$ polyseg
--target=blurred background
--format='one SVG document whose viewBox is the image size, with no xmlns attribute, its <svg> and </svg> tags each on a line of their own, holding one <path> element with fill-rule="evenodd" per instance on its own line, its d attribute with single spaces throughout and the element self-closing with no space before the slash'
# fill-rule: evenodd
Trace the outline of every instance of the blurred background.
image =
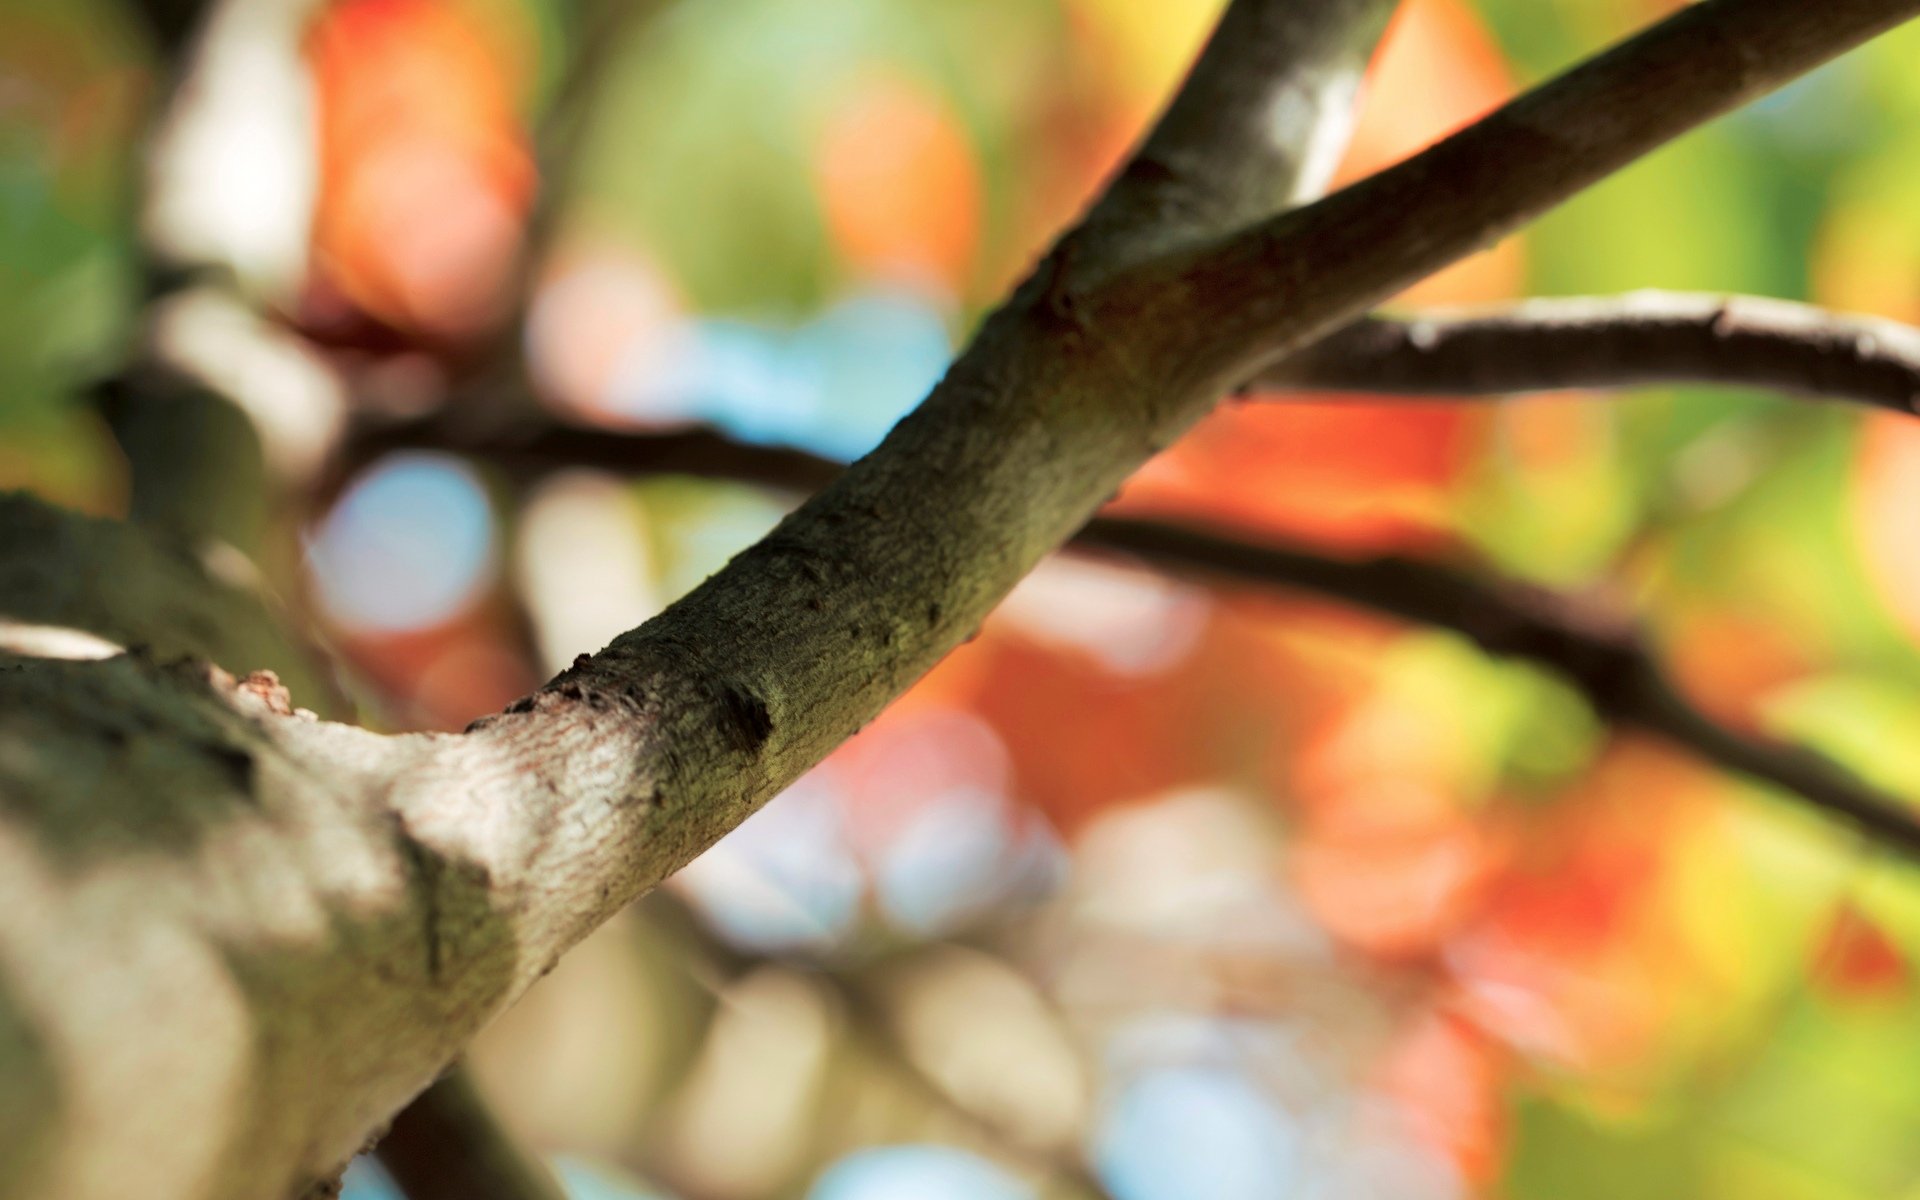
<svg viewBox="0 0 1920 1200">
<path fill-rule="evenodd" d="M 1920 887 L 1910 870 L 1804 809 L 1604 723 L 1552 675 L 1483 656 L 1463 640 L 1295 594 L 1209 590 L 1115 560 L 1062 555 L 1029 578 L 979 633 L 887 714 L 681 875 L 584 944 L 473 1047 L 474 1074 L 504 1121 L 585 1199 L 1262 1200 L 1271 1197 L 1920 1197 Z M 344 663 L 336 691 L 295 700 L 386 728 L 461 729 L 657 611 L 769 529 L 800 493 L 751 465 L 757 447 L 857 457 L 926 391 L 966 333 L 1088 197 L 1170 89 L 1219 10 L 1217 0 L 337 0 L 0 0 L 0 482 L 82 510 L 210 530 Z M 1811 745 L 1896 793 L 1920 795 L 1920 424 L 1760 394 L 1667 390 L 1456 405 L 1315 400 L 1229 405 L 1136 477 L 1116 507 L 1349 554 L 1416 553 L 1630 608 L 1695 702 L 1727 725 Z M 1752 291 L 1920 322 L 1920 30 L 1905 30 L 1682 142 L 1401 298 L 1404 307 L 1652 287 Z M 1372 70 L 1344 179 L 1389 164 L 1675 4 L 1658 0 L 1408 0 Z M 111 381 L 133 361 L 165 361 L 226 398 L 141 435 Z M 258 445 L 258 473 L 216 489 L 194 456 L 219 436 Z M 398 1195 L 370 1159 L 349 1175 L 352 1200 Z M 549 426 L 605 453 L 532 452 Z"/>
</svg>

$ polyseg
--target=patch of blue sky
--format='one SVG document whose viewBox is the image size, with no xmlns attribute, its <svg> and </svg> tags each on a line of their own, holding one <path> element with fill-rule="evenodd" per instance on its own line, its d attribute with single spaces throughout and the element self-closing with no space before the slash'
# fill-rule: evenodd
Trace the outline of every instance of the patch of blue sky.
<svg viewBox="0 0 1920 1200">
<path fill-rule="evenodd" d="M 869 291 L 851 295 L 797 329 L 732 317 L 704 317 L 687 320 L 673 335 L 652 335 L 613 375 L 611 404 L 615 411 L 655 424 L 711 423 L 743 441 L 799 447 L 847 461 L 871 450 L 899 418 L 922 400 L 946 368 L 952 349 L 945 316 L 924 297 L 905 291 Z"/>
<path fill-rule="evenodd" d="M 822 389 L 815 420 L 804 444 L 820 453 L 848 460 L 872 449 L 900 418 L 917 405 L 940 379 L 953 353 L 945 320 L 924 298 L 907 292 L 867 292 L 843 300 L 798 334 L 796 349 L 801 356 L 811 358 Z"/>
</svg>

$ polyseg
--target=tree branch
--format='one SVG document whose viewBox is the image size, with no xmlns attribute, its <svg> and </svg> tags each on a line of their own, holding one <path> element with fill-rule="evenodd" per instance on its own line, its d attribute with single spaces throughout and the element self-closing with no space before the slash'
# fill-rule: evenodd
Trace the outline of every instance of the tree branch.
<svg viewBox="0 0 1920 1200">
<path fill-rule="evenodd" d="M 1674 687 L 1632 622 L 1607 618 L 1565 596 L 1509 582 L 1479 580 L 1437 563 L 1397 557 L 1352 561 L 1270 537 L 1257 541 L 1149 520 L 1096 518 L 1076 533 L 1067 548 L 1128 556 L 1160 571 L 1208 582 L 1315 594 L 1400 619 L 1460 633 L 1491 655 L 1526 660 L 1563 678 L 1604 718 L 1655 733 L 1709 763 L 1794 795 L 1845 820 L 1893 849 L 1920 857 L 1920 829 L 1908 804 L 1871 788 L 1840 767 L 1798 748 L 1736 734 L 1700 712 Z M 442 421 L 398 425 L 366 436 L 365 453 L 432 448 L 467 454 L 524 478 L 574 466 L 625 474 L 689 474 L 805 492 L 820 489 L 843 469 L 840 464 L 796 449 L 738 444 L 709 429 L 648 436 L 552 425 L 508 439 L 456 434 Z"/>
<path fill-rule="evenodd" d="M 401 1111 L 375 1150 L 381 1162 L 409 1200 L 565 1200 L 565 1194 L 546 1166 L 524 1154 L 497 1123 L 464 1067 L 457 1065 Z"/>
<path fill-rule="evenodd" d="M 1454 397 L 1669 384 L 1733 385 L 1848 400 L 1912 415 L 1920 398 L 1920 329 L 1886 319 L 1837 313 L 1802 304 L 1760 297 L 1646 291 L 1619 296 L 1536 299 L 1493 311 L 1419 313 L 1406 318 L 1367 316 L 1254 375 L 1240 391 L 1311 390 Z"/>
<path fill-rule="evenodd" d="M 1811 7 L 1800 0 L 1702 0 L 1506 105 L 1463 131 L 1316 204 L 1291 211 L 1173 261 L 1135 272 L 1138 289 L 1116 289 L 1115 306 L 1133 309 L 1148 303 L 1142 291 L 1182 296 L 1192 317 L 1149 327 L 1161 335 L 1135 351 L 1149 361 L 1173 361 L 1225 388 L 1349 321 L 1414 280 L 1505 236 L 1541 213 L 1656 147 L 1912 17 L 1920 6 L 1910 0 L 1848 0 Z"/>
<path fill-rule="evenodd" d="M 35 1118 L 0 1126 L 0 1168 L 23 1195 L 282 1196 L 325 1178 L 451 1059 L 465 1040 L 609 915 L 703 850 L 851 735 L 965 637 L 1030 568 L 1067 539 L 1144 459 L 1197 420 L 1227 387 L 1660 143 L 1920 10 L 1919 0 L 1706 0 L 1407 163 L 1318 203 L 1219 240 L 1107 271 L 1075 270 L 1079 294 L 1062 295 L 1063 257 L 1052 258 L 982 328 L 933 394 L 869 455 L 687 597 L 466 735 L 389 737 L 300 717 L 276 690 L 122 657 L 87 663 L 8 662 L 0 682 L 0 794 L 28 801 L 0 812 L 0 1110 Z M 67 809 L 101 819 L 66 825 L 72 846 L 45 833 Z M 74 763 L 103 763 L 102 775 L 75 776 Z"/>
</svg>

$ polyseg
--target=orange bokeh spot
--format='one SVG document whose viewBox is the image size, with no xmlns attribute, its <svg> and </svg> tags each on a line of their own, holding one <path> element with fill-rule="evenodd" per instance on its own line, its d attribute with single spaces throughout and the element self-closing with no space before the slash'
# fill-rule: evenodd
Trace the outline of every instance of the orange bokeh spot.
<svg viewBox="0 0 1920 1200">
<path fill-rule="evenodd" d="M 816 182 L 833 242 L 856 271 L 884 278 L 936 283 L 952 294 L 961 292 L 976 261 L 981 233 L 983 188 L 975 151 L 955 115 L 941 98 L 910 79 L 885 74 L 870 79 L 837 104 L 821 133 L 816 159 Z"/>
<path fill-rule="evenodd" d="M 1910 971 L 1905 955 L 1886 933 L 1851 904 L 1840 908 L 1815 951 L 1811 969 L 1817 985 L 1836 998 L 1855 1000 L 1899 999 L 1907 994 Z"/>
<path fill-rule="evenodd" d="M 1290 863 L 1293 882 L 1305 906 L 1325 928 L 1351 947 L 1383 959 L 1407 960 L 1430 954 L 1476 912 L 1497 859 L 1496 839 L 1477 823 L 1456 813 L 1417 827 L 1366 832 L 1307 830 L 1295 840 Z"/>
<path fill-rule="evenodd" d="M 1312 724 L 1291 762 L 1291 793 L 1301 820 L 1291 854 L 1292 879 L 1303 901 L 1324 927 L 1355 948 L 1380 957 L 1405 959 L 1429 954 L 1478 911 L 1482 894 L 1500 859 L 1503 839 L 1489 821 L 1462 802 L 1473 764 L 1455 727 L 1387 692 L 1373 690 L 1336 705 Z"/>
<path fill-rule="evenodd" d="M 1070 834 L 1114 804 L 1144 800 L 1208 776 L 1208 747 L 1194 720 L 1170 719 L 1169 713 L 1204 713 L 1203 679 L 1189 669 L 1147 679 L 1118 676 L 1085 656 L 1041 647 L 1017 634 L 990 635 L 968 650 L 983 659 L 976 710 L 999 732 L 1011 755 L 1017 797 L 1045 814 L 1057 829 Z"/>
<path fill-rule="evenodd" d="M 1371 68 L 1356 129 L 1336 179 L 1345 182 L 1370 174 L 1450 134 L 1503 103 L 1514 91 L 1513 81 L 1502 54 L 1480 18 L 1464 0 L 1409 0 L 1401 5 Z"/>
<path fill-rule="evenodd" d="M 542 682 L 533 664 L 511 649 L 506 630 L 510 617 L 497 603 L 485 601 L 467 607 L 446 621 L 426 628 L 401 632 L 337 631 L 341 649 L 357 670 L 395 704 L 394 718 L 413 728 L 456 731 L 478 717 L 495 712 Z"/>
<path fill-rule="evenodd" d="M 1808 647 L 1774 622 L 1743 615 L 1723 606 L 1687 608 L 1677 620 L 1666 649 L 1666 659 L 1683 691 L 1715 719 L 1760 732 L 1763 706 L 1768 697 L 1782 687 L 1806 676 L 1812 668 Z"/>
<path fill-rule="evenodd" d="M 1489 887 L 1482 917 L 1448 947 L 1448 962 L 1460 987 L 1463 1010 L 1485 1029 L 1520 1050 L 1584 1070 L 1630 1069 L 1644 1064 L 1657 1047 L 1667 1016 L 1681 1000 L 1672 981 L 1690 965 L 1670 958 L 1669 948 L 1644 935 L 1665 925 L 1656 907 L 1672 848 L 1684 841 L 1684 826 L 1707 812 L 1713 778 L 1673 754 L 1636 740 L 1617 743 L 1585 779 L 1526 832 L 1526 854 Z"/>
<path fill-rule="evenodd" d="M 500 38 L 471 12 L 448 0 L 344 0 L 329 7 L 316 24 L 308 48 L 318 88 L 322 186 L 315 217 L 314 249 L 329 282 L 362 309 L 394 324 L 443 335 L 472 334 L 496 316 L 536 182 L 515 104 L 519 70 Z"/>
</svg>

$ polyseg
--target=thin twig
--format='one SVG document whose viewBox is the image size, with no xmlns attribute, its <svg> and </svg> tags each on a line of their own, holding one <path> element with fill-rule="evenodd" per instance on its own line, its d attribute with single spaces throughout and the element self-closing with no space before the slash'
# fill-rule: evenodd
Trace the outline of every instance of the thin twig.
<svg viewBox="0 0 1920 1200">
<path fill-rule="evenodd" d="M 639 29 L 665 6 L 665 0 L 576 0 L 570 5 L 573 24 L 569 37 L 569 60 L 532 136 L 541 180 L 538 201 L 529 219 L 515 285 L 524 293 L 539 262 L 550 246 L 574 191 L 596 111 L 613 80 L 622 55 L 631 52 Z M 523 317 L 528 296 L 519 294 L 517 316 Z M 518 322 L 509 328 L 517 335 Z"/>
<path fill-rule="evenodd" d="M 1912 415 L 1920 398 L 1920 330 L 1897 322 L 1764 297 L 1647 291 L 1618 296 L 1534 299 L 1503 309 L 1475 312 L 1426 312 L 1399 318 L 1375 316 L 1362 319 L 1255 375 L 1241 391 L 1306 390 L 1457 397 L 1666 384 L 1732 385 L 1852 401 Z"/>
</svg>

